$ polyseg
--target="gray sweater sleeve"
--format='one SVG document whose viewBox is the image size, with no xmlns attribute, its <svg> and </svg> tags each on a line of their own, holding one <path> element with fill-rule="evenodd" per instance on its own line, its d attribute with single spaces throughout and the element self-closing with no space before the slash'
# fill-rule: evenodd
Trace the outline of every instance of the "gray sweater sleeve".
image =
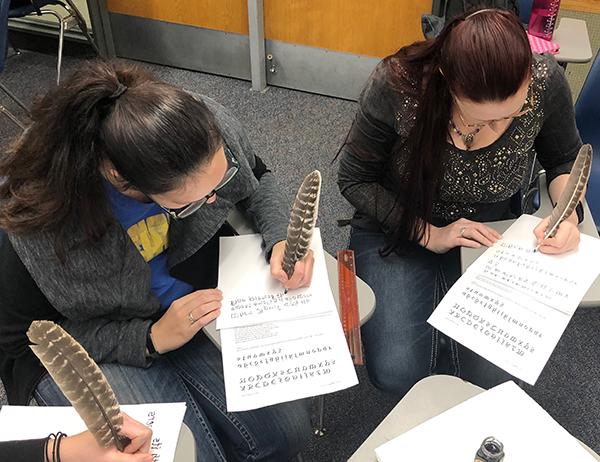
<svg viewBox="0 0 600 462">
<path fill-rule="evenodd" d="M 146 367 L 150 365 L 150 361 L 146 355 L 146 337 L 152 321 L 143 319 L 133 319 L 126 321 L 116 321 L 105 318 L 92 319 L 83 321 L 68 318 L 60 324 L 68 332 L 81 344 L 96 362 L 110 363 L 111 362 L 138 367 Z"/>
<path fill-rule="evenodd" d="M 389 165 L 391 151 L 398 136 L 394 128 L 394 110 L 392 104 L 396 97 L 387 80 L 384 64 L 380 63 L 372 73 L 359 99 L 359 106 L 355 119 L 340 153 L 340 165 L 338 173 L 338 185 L 342 194 L 355 208 L 361 214 L 375 219 L 381 226 L 384 231 L 389 231 L 391 226 L 396 223 L 401 210 L 397 200 L 397 194 L 383 186 L 381 182 Z M 400 125 L 410 121 L 399 120 Z"/>
<path fill-rule="evenodd" d="M 278 242 L 286 239 L 289 216 L 289 209 L 282 192 L 278 184 L 274 173 L 267 171 L 259 178 L 259 187 L 247 198 L 240 202 L 240 205 L 252 221 L 255 227 L 261 234 L 263 238 L 266 253 L 269 254 L 273 246 Z"/>
<path fill-rule="evenodd" d="M 42 292 L 55 309 L 65 317 L 61 324 L 88 352 L 96 362 L 117 362 L 121 364 L 144 367 L 149 364 L 145 354 L 146 335 L 153 316 L 159 309 L 159 301 L 150 293 L 150 277 L 132 277 L 139 272 L 149 272 L 149 269 L 133 245 L 127 240 L 119 227 L 113 226 L 103 240 L 104 245 L 88 246 L 78 246 L 69 251 L 66 263 L 62 264 L 54 251 L 52 236 L 40 234 L 26 236 L 11 236 L 11 241 L 18 255 Z"/>
<path fill-rule="evenodd" d="M 571 92 L 563 70 L 553 57 L 547 56 L 548 74 L 547 87 L 544 93 L 544 121 L 535 141 L 535 148 L 539 161 L 546 171 L 548 184 L 559 175 L 569 173 L 582 143 L 576 124 Z"/>
</svg>

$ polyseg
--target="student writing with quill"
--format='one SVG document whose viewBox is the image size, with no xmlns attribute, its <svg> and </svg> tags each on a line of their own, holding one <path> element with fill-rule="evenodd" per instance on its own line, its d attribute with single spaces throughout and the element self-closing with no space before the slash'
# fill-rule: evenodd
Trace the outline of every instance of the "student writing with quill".
<svg viewBox="0 0 600 462">
<path fill-rule="evenodd" d="M 362 330 L 369 377 L 377 387 L 402 396 L 419 380 L 432 373 L 452 374 L 487 388 L 511 378 L 505 372 L 432 328 L 426 321 L 451 284 L 460 276 L 459 247 L 490 246 L 502 236 L 482 222 L 513 218 L 521 212 L 521 192 L 528 188 L 536 156 L 546 171 L 550 195 L 555 203 L 567 185 L 567 178 L 582 143 L 576 127 L 570 90 L 563 71 L 551 55 L 533 55 L 524 29 L 515 15 L 505 10 L 485 9 L 465 14 L 448 23 L 437 38 L 408 45 L 379 63 L 360 96 L 358 114 L 341 150 L 338 182 L 342 193 L 356 209 L 352 222 L 351 247 L 355 250 L 357 273 L 374 289 L 378 308 Z M 542 239 L 550 220 L 544 220 L 535 231 L 542 252 L 556 254 L 575 249 L 579 243 L 578 219 L 573 207 L 571 215 L 562 220 L 553 237 Z"/>
<path fill-rule="evenodd" d="M 241 413 L 226 413 L 221 355 L 200 329 L 218 316 L 222 295 L 216 288 L 219 236 L 233 232 L 225 221 L 233 206 L 243 209 L 261 233 L 274 276 L 290 289 L 311 283 L 312 253 L 297 263 L 290 279 L 282 268 L 289 207 L 276 183 L 274 175 L 255 154 L 239 122 L 215 101 L 161 82 L 134 66 L 108 62 L 93 62 L 81 66 L 72 77 L 42 98 L 32 109 L 32 123 L 0 163 L 0 228 L 7 232 L 0 244 L 0 374 L 11 402 L 25 404 L 33 394 L 41 405 L 65 404 L 64 397 L 28 350 L 25 332 L 33 319 L 57 320 L 96 359 L 121 403 L 187 401 L 185 422 L 195 435 L 198 461 L 287 460 L 298 454 L 310 433 L 309 409 L 306 402 L 293 402 Z"/>
</svg>

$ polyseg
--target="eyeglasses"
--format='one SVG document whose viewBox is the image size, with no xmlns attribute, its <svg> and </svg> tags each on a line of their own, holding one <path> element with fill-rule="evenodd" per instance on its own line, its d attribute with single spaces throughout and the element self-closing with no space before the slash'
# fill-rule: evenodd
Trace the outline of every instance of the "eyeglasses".
<svg viewBox="0 0 600 462">
<path fill-rule="evenodd" d="M 225 146 L 224 151 L 229 167 L 223 178 L 215 188 L 208 194 L 200 200 L 193 202 L 182 208 L 178 209 L 170 209 L 162 206 L 154 201 L 159 207 L 169 214 L 170 217 L 174 219 L 182 219 L 191 215 L 197 211 L 221 189 L 227 185 L 234 177 L 237 173 L 239 169 L 239 164 L 235 157 L 228 147 Z"/>
<path fill-rule="evenodd" d="M 464 126 L 471 128 L 480 127 L 496 122 L 500 121 L 509 120 L 523 116 L 534 110 L 536 103 L 535 93 L 532 90 L 532 86 L 530 82 L 528 89 L 527 95 L 524 103 L 520 110 L 512 115 L 507 117 L 504 117 L 492 120 L 479 122 L 480 123 L 469 124 L 465 122 L 462 116 L 462 112 L 459 105 L 459 116 Z M 455 101 L 458 100 L 454 97 Z"/>
</svg>

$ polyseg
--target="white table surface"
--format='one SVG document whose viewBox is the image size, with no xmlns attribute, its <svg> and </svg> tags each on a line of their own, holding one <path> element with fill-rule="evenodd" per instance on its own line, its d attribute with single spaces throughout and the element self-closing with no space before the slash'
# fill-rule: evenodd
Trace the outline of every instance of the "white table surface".
<svg viewBox="0 0 600 462">
<path fill-rule="evenodd" d="M 592 51 L 586 22 L 582 20 L 570 18 L 561 18 L 553 35 L 552 41 L 557 43 L 561 46 L 559 52 L 555 57 L 559 63 L 584 63 L 589 62 L 592 58 Z"/>
<path fill-rule="evenodd" d="M 184 423 L 182 425 L 179 436 L 175 454 L 173 462 L 196 462 L 196 455 L 195 442 L 194 437 L 190 429 Z"/>
<path fill-rule="evenodd" d="M 464 401 L 485 391 L 481 388 L 456 377 L 444 375 L 437 375 L 424 378 L 416 384 L 411 389 L 351 457 L 348 462 L 376 462 L 375 448 L 439 414 Z M 600 461 L 600 457 L 585 445 L 581 443 L 588 451 Z"/>
</svg>

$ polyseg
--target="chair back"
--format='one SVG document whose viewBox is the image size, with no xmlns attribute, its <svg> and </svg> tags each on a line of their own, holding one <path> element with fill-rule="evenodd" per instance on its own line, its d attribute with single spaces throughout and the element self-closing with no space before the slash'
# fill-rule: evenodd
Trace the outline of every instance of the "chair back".
<svg viewBox="0 0 600 462">
<path fill-rule="evenodd" d="M 594 152 L 591 175 L 586 196 L 587 201 L 593 216 L 595 222 L 600 224 L 600 107 L 600 60 L 597 55 L 590 70 L 577 100 L 575 107 L 576 120 L 578 129 L 583 142 L 591 144 Z"/>
<path fill-rule="evenodd" d="M 533 4 L 533 0 L 518 0 L 519 15 L 520 21 L 525 24 L 529 23 L 531 13 Z"/>
<path fill-rule="evenodd" d="M 0 0 L 0 72 L 3 72 L 8 46 L 8 22 L 10 6 L 10 0 Z"/>
</svg>

